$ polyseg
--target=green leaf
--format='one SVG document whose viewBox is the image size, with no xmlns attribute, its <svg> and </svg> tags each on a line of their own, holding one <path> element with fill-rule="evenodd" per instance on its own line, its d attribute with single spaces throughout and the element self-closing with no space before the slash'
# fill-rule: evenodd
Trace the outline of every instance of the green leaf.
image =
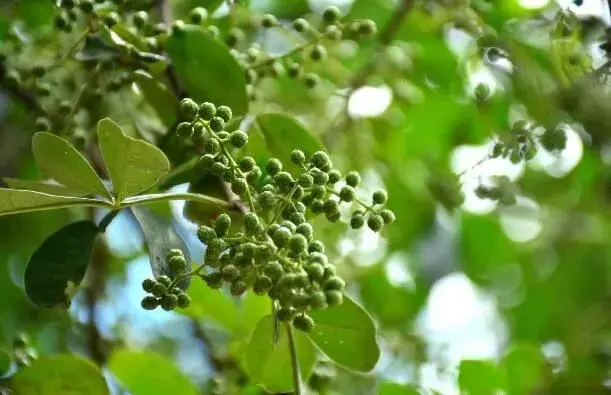
<svg viewBox="0 0 611 395">
<path fill-rule="evenodd" d="M 1 377 L 6 374 L 10 370 L 11 366 L 12 363 L 10 354 L 4 351 L 0 350 L 0 377 Z"/>
<path fill-rule="evenodd" d="M 345 295 L 343 305 L 309 313 L 316 323 L 312 332 L 308 333 L 309 337 L 317 347 L 321 351 L 337 364 L 349 369 L 360 372 L 369 372 L 374 368 L 380 356 L 380 350 L 376 338 L 376 332 L 373 320 L 365 310 Z"/>
<path fill-rule="evenodd" d="M 279 159 L 293 170 L 297 170 L 296 165 L 293 165 L 290 159 L 290 155 L 293 150 L 298 148 L 305 152 L 307 156 L 319 150 L 325 150 L 321 142 L 299 122 L 290 116 L 283 114 L 265 114 L 257 116 L 250 131 L 250 141 L 247 153 L 255 157 L 258 161 L 269 156 L 273 156 Z"/>
<path fill-rule="evenodd" d="M 175 230 L 170 221 L 162 217 L 146 207 L 132 207 L 131 209 L 141 227 L 148 249 L 152 272 L 155 277 L 166 275 L 171 278 L 175 276 L 171 271 L 168 264 L 167 255 L 171 249 L 181 249 L 188 264 L 183 274 L 189 269 L 191 258 L 188 249 L 185 243 Z M 183 289 L 188 289 L 190 282 L 190 277 L 178 283 L 179 287 Z"/>
<path fill-rule="evenodd" d="M 158 395 L 177 394 L 186 395 L 195 394 L 199 393 L 194 385 L 172 362 L 160 355 L 152 352 L 144 351 L 133 351 L 124 349 L 113 352 L 108 363 L 108 368 L 130 393 L 134 395 Z"/>
<path fill-rule="evenodd" d="M 124 198 L 144 191 L 154 185 L 169 172 L 170 164 L 164 153 L 156 147 L 144 141 L 126 136 L 121 128 L 109 118 L 105 118 L 98 123 L 98 135 L 100 147 L 104 161 L 112 182 L 116 198 L 120 201 Z"/>
<path fill-rule="evenodd" d="M 378 392 L 378 395 L 418 395 L 421 393 L 417 389 L 411 386 L 398 384 L 398 383 L 385 382 L 380 385 Z"/>
<path fill-rule="evenodd" d="M 39 132 L 34 135 L 32 143 L 33 154 L 37 165 L 43 174 L 53 179 L 71 189 L 84 195 L 93 194 L 112 198 L 101 180 L 84 156 L 79 153 L 70 143 L 62 138 L 47 132 Z"/>
<path fill-rule="evenodd" d="M 244 72 L 235 59 L 230 53 L 228 48 L 218 40 L 210 36 L 200 27 L 188 25 L 180 33 L 171 35 L 166 44 L 166 50 L 179 77 L 184 87 L 196 101 L 209 101 L 217 105 L 226 105 L 230 107 L 235 115 L 244 115 L 248 109 L 248 101 L 246 93 L 246 82 Z"/>
<path fill-rule="evenodd" d="M 180 310 L 180 312 L 195 319 L 201 319 L 210 320 L 232 333 L 238 328 L 239 322 L 239 312 L 236 305 L 233 300 L 221 291 L 211 289 L 202 281 L 194 281 L 189 288 L 188 293 L 192 301 L 190 305 L 185 309 Z"/>
<path fill-rule="evenodd" d="M 507 386 L 508 394 L 513 395 L 525 395 L 533 393 L 544 380 L 548 369 L 545 358 L 540 349 L 536 345 L 519 344 L 511 347 L 506 354 L 502 361 L 501 365 L 505 372 L 507 380 Z"/>
<path fill-rule="evenodd" d="M 0 216 L 3 215 L 13 214 L 36 211 L 49 210 L 69 207 L 80 206 L 112 207 L 111 203 L 95 199 L 71 197 L 52 195 L 44 193 L 26 190 L 21 190 L 0 188 Z"/>
<path fill-rule="evenodd" d="M 81 193 L 62 185 L 45 181 L 29 180 L 24 180 L 9 178 L 4 178 L 2 179 L 10 188 L 15 189 L 26 190 L 39 192 L 47 194 L 72 197 L 80 197 L 85 194 Z"/>
<path fill-rule="evenodd" d="M 83 278 L 89 263 L 91 253 L 96 238 L 101 231 L 92 221 L 79 221 L 68 225 L 55 232 L 44 241 L 33 254 L 26 266 L 24 278 L 26 292 L 31 301 L 39 306 L 49 308 L 60 305 L 67 308 L 70 304 L 66 291 L 68 287 L 78 286 Z"/>
<path fill-rule="evenodd" d="M 15 395 L 46 395 L 69 394 L 105 395 L 110 393 L 100 370 L 91 362 L 81 357 L 73 355 L 54 355 L 45 357 L 35 361 L 29 366 L 20 370 L 11 378 L 10 387 Z"/>
<path fill-rule="evenodd" d="M 460 389 L 469 395 L 493 395 L 500 392 L 505 388 L 502 374 L 494 363 L 489 361 L 477 360 L 462 360 L 459 367 L 459 371 L 458 380 Z"/>
<path fill-rule="evenodd" d="M 294 388 L 290 355 L 287 334 L 285 328 L 281 325 L 278 343 L 274 346 L 273 335 L 273 319 L 271 315 L 267 315 L 259 321 L 251 337 L 245 353 L 246 363 L 250 378 L 255 382 L 262 385 L 270 392 L 291 392 Z M 310 341 L 302 332 L 295 330 L 294 334 L 300 370 L 302 379 L 307 380 L 313 370 L 316 360 L 316 352 Z"/>
<path fill-rule="evenodd" d="M 163 124 L 169 128 L 175 123 L 178 117 L 179 104 L 175 96 L 164 86 L 158 82 L 149 74 L 142 70 L 138 70 L 133 73 L 133 75 L 140 90 L 147 101 L 156 112 Z"/>
</svg>

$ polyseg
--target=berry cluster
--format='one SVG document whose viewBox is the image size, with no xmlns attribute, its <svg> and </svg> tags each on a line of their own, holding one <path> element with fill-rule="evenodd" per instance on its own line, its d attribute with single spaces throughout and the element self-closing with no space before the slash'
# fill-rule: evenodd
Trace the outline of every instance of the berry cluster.
<svg viewBox="0 0 611 395">
<path fill-rule="evenodd" d="M 277 305 L 277 317 L 283 321 L 292 321 L 298 329 L 310 331 L 314 324 L 307 312 L 312 309 L 321 309 L 342 304 L 344 283 L 325 254 L 323 242 L 315 239 L 313 227 L 308 221 L 309 217 L 322 214 L 331 222 L 337 222 L 341 216 L 340 204 L 357 204 L 362 207 L 352 212 L 350 223 L 353 228 L 360 228 L 366 223 L 370 229 L 377 232 L 395 220 L 393 212 L 384 207 L 388 195 L 382 190 L 373 193 L 371 205 L 358 199 L 356 189 L 361 183 L 361 176 L 353 170 L 344 176 L 334 167 L 328 155 L 321 150 L 309 156 L 297 148 L 290 154 L 291 166 L 284 164 L 277 158 L 269 158 L 262 170 L 253 158 L 247 155 L 236 161 L 231 153 L 234 148 L 241 148 L 248 143 L 248 136 L 240 130 L 226 131 L 225 127 L 232 117 L 231 108 L 207 103 L 198 104 L 187 97 L 181 101 L 182 122 L 178 125 L 177 134 L 183 138 L 195 138 L 201 143 L 204 153 L 199 162 L 202 170 L 220 177 L 231 185 L 231 190 L 248 204 L 249 210 L 236 230 L 232 229 L 232 218 L 226 213 L 219 215 L 211 226 L 202 226 L 198 231 L 197 236 L 206 246 L 205 260 L 202 266 L 194 271 L 212 288 L 220 288 L 226 283 L 233 295 L 240 295 L 249 289 L 260 295 L 267 294 Z M 343 178 L 345 182 L 343 186 L 334 188 Z"/>
<path fill-rule="evenodd" d="M 482 185 L 478 185 L 474 191 L 477 196 L 482 199 L 486 199 L 498 201 L 501 205 L 514 205 L 516 202 L 516 187 L 506 175 L 494 177 L 493 180 L 494 184 L 490 186 Z"/>
<path fill-rule="evenodd" d="M 153 310 L 160 306 L 164 310 L 169 311 L 175 309 L 176 307 L 185 308 L 189 306 L 191 302 L 190 298 L 177 284 L 184 279 L 180 274 L 186 269 L 187 263 L 181 250 L 177 249 L 173 249 L 168 252 L 167 261 L 172 278 L 165 275 L 160 276 L 155 279 L 145 279 L 142 284 L 143 290 L 149 294 L 143 298 L 141 304 L 144 309 L 149 310 Z"/>
<path fill-rule="evenodd" d="M 512 163 L 517 164 L 524 160 L 530 160 L 534 158 L 537 152 L 537 146 L 535 141 L 534 126 L 526 121 L 521 120 L 514 123 L 511 128 L 510 132 L 503 136 L 501 141 L 496 142 L 493 147 L 490 156 L 493 158 L 501 157 L 508 158 Z"/>
</svg>

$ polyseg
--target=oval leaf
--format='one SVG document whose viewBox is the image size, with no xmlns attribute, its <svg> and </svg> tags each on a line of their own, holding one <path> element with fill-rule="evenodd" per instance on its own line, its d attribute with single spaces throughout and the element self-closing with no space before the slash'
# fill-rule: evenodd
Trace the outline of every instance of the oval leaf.
<svg viewBox="0 0 611 395">
<path fill-rule="evenodd" d="M 179 106 L 178 102 L 173 94 L 167 90 L 165 86 L 156 81 L 151 75 L 142 70 L 136 70 L 133 74 L 140 90 L 147 101 L 155 111 L 165 126 L 170 127 L 176 122 L 178 116 Z"/>
<path fill-rule="evenodd" d="M 275 157 L 279 159 L 288 166 L 290 163 L 290 169 L 297 170 L 296 166 L 292 164 L 290 157 L 292 151 L 298 148 L 305 152 L 308 156 L 317 151 L 324 150 L 322 143 L 309 131 L 299 122 L 290 116 L 283 114 L 264 114 L 257 116 L 250 131 L 250 141 L 248 153 L 259 160 L 268 155 Z"/>
<path fill-rule="evenodd" d="M 334 307 L 319 311 L 314 311 L 310 313 L 315 322 L 315 327 L 308 335 L 318 349 L 340 366 L 360 372 L 369 372 L 374 368 L 380 356 L 380 350 L 376 338 L 376 332 L 374 323 L 368 313 L 351 299 L 345 296 L 341 306 Z"/>
<path fill-rule="evenodd" d="M 254 330 L 246 350 L 245 358 L 249 377 L 255 382 L 262 385 L 271 392 L 288 392 L 294 389 L 291 366 L 291 361 L 286 330 L 282 324 L 278 340 L 274 347 L 273 332 L 273 317 L 269 315 L 261 319 Z M 316 352 L 310 341 L 302 332 L 295 330 L 294 335 L 302 380 L 307 380 L 313 370 L 316 360 Z"/>
<path fill-rule="evenodd" d="M 133 207 L 132 210 L 142 230 L 148 249 L 152 272 L 155 277 L 166 275 L 172 278 L 174 275 L 169 268 L 167 258 L 168 252 L 172 249 L 181 249 L 187 262 L 190 263 L 191 259 L 187 246 L 168 220 L 160 216 L 147 207 Z M 190 283 L 190 279 L 186 279 L 178 284 L 183 289 L 187 289 Z"/>
<path fill-rule="evenodd" d="M 126 136 L 121 128 L 107 117 L 98 123 L 98 135 L 101 152 L 113 185 L 115 197 L 120 201 L 126 197 L 140 193 L 154 185 L 169 172 L 170 164 L 164 153 L 156 147 L 144 141 Z"/>
<path fill-rule="evenodd" d="M 134 395 L 156 395 L 179 394 L 183 395 L 197 394 L 197 390 L 193 383 L 181 372 L 177 368 L 172 362 L 160 355 L 152 352 L 134 351 L 125 349 L 113 352 L 109 361 L 108 368 L 113 374 L 130 393 Z"/>
<path fill-rule="evenodd" d="M 111 207 L 110 203 L 94 199 L 73 197 L 61 196 L 26 190 L 6 189 L 0 187 L 0 216 L 3 215 L 13 214 L 36 211 L 56 209 L 77 206 L 103 206 L 107 205 Z"/>
<path fill-rule="evenodd" d="M 248 108 L 248 101 L 246 93 L 246 82 L 244 72 L 235 59 L 229 52 L 229 48 L 216 39 L 207 34 L 200 26 L 187 25 L 180 33 L 171 35 L 166 44 L 166 50 L 179 77 L 184 87 L 196 101 L 209 101 L 217 105 L 228 105 L 236 115 L 244 115 Z"/>
<path fill-rule="evenodd" d="M 80 221 L 65 226 L 47 238 L 33 254 L 26 266 L 24 279 L 26 292 L 31 301 L 37 305 L 43 307 L 51 308 L 59 305 L 67 308 L 70 303 L 66 291 L 69 286 L 78 286 L 83 278 L 87 269 L 95 240 L 101 230 L 92 221 Z"/>
<path fill-rule="evenodd" d="M 12 189 L 17 189 L 33 191 L 54 195 L 74 197 L 80 197 L 86 194 L 74 190 L 65 186 L 53 182 L 30 180 L 22 180 L 10 178 L 5 178 L 1 179 Z"/>
<path fill-rule="evenodd" d="M 73 355 L 53 355 L 36 360 L 32 365 L 20 370 L 11 378 L 10 387 L 15 395 L 27 395 L 31 394 L 42 395 L 71 394 L 105 395 L 109 394 L 106 382 L 100 371 L 94 364 L 87 360 Z"/>
<path fill-rule="evenodd" d="M 185 309 L 180 310 L 180 312 L 195 319 L 203 319 L 213 321 L 231 333 L 235 332 L 238 328 L 239 324 L 239 312 L 236 305 L 233 300 L 221 291 L 211 289 L 202 281 L 194 281 L 189 288 L 188 293 L 191 298 L 191 304 Z"/>
<path fill-rule="evenodd" d="M 98 195 L 107 197 L 111 197 L 101 180 L 87 160 L 67 141 L 60 137 L 46 132 L 39 132 L 34 135 L 32 143 L 33 154 L 37 165 L 43 174 L 53 179 L 71 189 L 84 195 Z"/>
<path fill-rule="evenodd" d="M 0 377 L 1 377 L 8 373 L 11 367 L 12 362 L 11 357 L 7 352 L 0 350 Z"/>
</svg>

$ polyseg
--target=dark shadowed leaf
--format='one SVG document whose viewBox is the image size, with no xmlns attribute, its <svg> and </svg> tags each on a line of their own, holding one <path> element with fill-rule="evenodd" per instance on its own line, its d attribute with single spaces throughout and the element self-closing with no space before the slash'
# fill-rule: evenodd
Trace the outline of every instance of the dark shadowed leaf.
<svg viewBox="0 0 611 395">
<path fill-rule="evenodd" d="M 14 395 L 46 395 L 69 394 L 108 395 L 109 391 L 101 371 L 91 362 L 81 357 L 73 355 L 55 355 L 41 358 L 29 366 L 20 370 L 11 378 L 10 387 Z"/>
<path fill-rule="evenodd" d="M 5 189 L 0 187 L 0 215 L 14 214 L 27 212 L 49 210 L 69 207 L 82 206 L 110 206 L 110 203 L 94 199 L 54 195 L 27 190 Z"/>
<path fill-rule="evenodd" d="M 114 122 L 107 117 L 98 123 L 98 135 L 100 148 L 104 161 L 112 182 L 115 196 L 120 201 L 124 198 L 144 191 L 154 185 L 169 172 L 170 164 L 164 153 L 156 147 L 146 142 L 125 135 L 122 129 Z"/>
<path fill-rule="evenodd" d="M 181 33 L 171 35 L 166 44 L 167 52 L 178 75 L 185 89 L 197 102 L 210 101 L 217 105 L 226 105 L 230 107 L 235 115 L 244 115 L 248 108 L 248 100 L 246 94 L 246 82 L 243 70 L 231 54 L 228 48 L 218 40 L 210 36 L 200 27 L 187 25 Z"/>
<path fill-rule="evenodd" d="M 53 179 L 71 189 L 84 195 L 99 195 L 110 198 L 111 196 L 101 180 L 87 160 L 67 141 L 60 137 L 47 132 L 39 132 L 34 135 L 32 142 L 32 148 L 34 157 L 37 165 L 43 174 Z"/>
<path fill-rule="evenodd" d="M 146 100 L 156 112 L 160 119 L 166 127 L 170 127 L 176 122 L 179 108 L 179 104 L 174 95 L 164 86 L 158 82 L 149 74 L 141 70 L 139 70 L 133 73 L 137 84 Z"/>
<path fill-rule="evenodd" d="M 175 394 L 194 395 L 199 393 L 194 385 L 171 361 L 156 353 L 147 351 L 134 351 L 123 349 L 113 352 L 109 361 L 108 366 L 111 372 L 130 393 L 134 395 L 160 395 Z"/>
<path fill-rule="evenodd" d="M 189 270 L 191 259 L 188 249 L 185 243 L 176 231 L 169 220 L 162 217 L 147 207 L 133 207 L 132 210 L 141 228 L 145 238 L 148 250 L 152 272 L 155 277 L 166 275 L 171 278 L 175 275 L 170 271 L 167 258 L 168 253 L 172 249 L 181 249 L 188 264 L 186 270 Z M 190 278 L 184 280 L 178 284 L 183 289 L 188 289 L 190 282 Z"/>
<path fill-rule="evenodd" d="M 363 372 L 369 372 L 374 368 L 380 356 L 380 351 L 376 337 L 375 325 L 368 313 L 351 299 L 344 295 L 344 302 L 340 306 L 318 311 L 314 311 L 310 313 L 315 322 L 315 327 L 308 335 L 316 346 L 321 351 L 337 364 L 352 370 Z"/>
<path fill-rule="evenodd" d="M 34 253 L 27 264 L 24 277 L 26 293 L 32 302 L 39 306 L 49 308 L 57 306 L 69 307 L 70 302 L 66 293 L 68 286 L 75 287 L 79 285 L 84 276 L 89 263 L 92 249 L 96 238 L 100 231 L 96 224 L 90 221 L 80 221 L 65 226 L 47 238 Z"/>
<path fill-rule="evenodd" d="M 274 347 L 273 334 L 273 317 L 269 315 L 260 320 L 253 332 L 246 350 L 246 365 L 251 379 L 272 392 L 288 392 L 294 389 L 291 366 L 291 361 L 287 335 L 284 325 L 281 325 L 278 341 Z M 308 338 L 301 331 L 293 330 L 302 379 L 307 379 L 312 372 L 316 361 L 316 351 Z"/>
</svg>

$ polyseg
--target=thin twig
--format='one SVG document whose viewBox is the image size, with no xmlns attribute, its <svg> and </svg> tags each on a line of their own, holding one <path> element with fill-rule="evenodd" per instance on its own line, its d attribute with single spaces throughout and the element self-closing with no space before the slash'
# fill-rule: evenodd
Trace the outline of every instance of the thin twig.
<svg viewBox="0 0 611 395">
<path fill-rule="evenodd" d="M 295 389 L 295 395 L 302 395 L 300 370 L 295 340 L 291 324 L 288 323 L 285 325 L 287 333 L 287 337 L 289 344 L 289 349 L 291 358 L 291 362 L 292 372 Z"/>
<path fill-rule="evenodd" d="M 173 22 L 172 7 L 168 0 L 157 0 L 157 8 L 161 22 L 170 27 Z M 181 87 L 179 81 L 178 77 L 172 65 L 171 64 L 166 67 L 166 74 L 168 78 L 169 82 L 171 88 L 174 93 L 179 99 L 185 96 L 185 93 Z"/>
</svg>

